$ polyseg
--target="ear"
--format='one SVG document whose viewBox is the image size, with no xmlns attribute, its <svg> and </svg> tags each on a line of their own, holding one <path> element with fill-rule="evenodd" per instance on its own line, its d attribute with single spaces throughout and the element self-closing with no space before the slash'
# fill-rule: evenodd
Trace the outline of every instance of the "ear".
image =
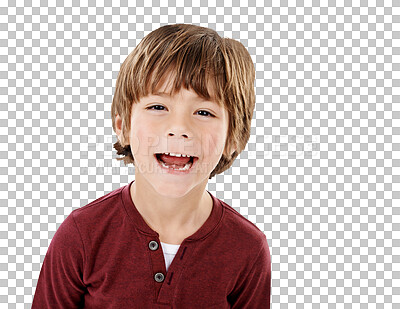
<svg viewBox="0 0 400 309">
<path fill-rule="evenodd" d="M 122 122 L 123 122 L 121 117 L 117 114 L 116 113 L 115 120 L 115 131 L 117 135 L 118 139 L 118 140 L 123 147 L 125 146 L 125 142 L 122 131 Z M 128 142 L 129 144 L 129 141 Z"/>
<path fill-rule="evenodd" d="M 237 149 L 237 147 L 236 143 L 232 142 L 233 141 L 228 141 L 227 153 L 229 156 L 230 158 Z"/>
<path fill-rule="evenodd" d="M 233 154 L 237 149 L 236 144 L 235 146 L 231 148 L 230 152 L 230 156 L 234 155 Z"/>
</svg>

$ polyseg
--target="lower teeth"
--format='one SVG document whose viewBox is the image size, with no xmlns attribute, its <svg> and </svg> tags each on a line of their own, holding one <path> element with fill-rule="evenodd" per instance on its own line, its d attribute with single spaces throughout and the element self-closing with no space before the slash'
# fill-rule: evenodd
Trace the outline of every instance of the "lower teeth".
<svg viewBox="0 0 400 309">
<path fill-rule="evenodd" d="M 171 166 L 167 166 L 164 162 L 160 160 L 160 162 L 163 167 L 179 171 L 185 171 L 189 169 L 192 163 L 190 162 L 187 163 L 184 167 L 180 168 L 175 168 L 176 166 L 175 164 Z"/>
</svg>

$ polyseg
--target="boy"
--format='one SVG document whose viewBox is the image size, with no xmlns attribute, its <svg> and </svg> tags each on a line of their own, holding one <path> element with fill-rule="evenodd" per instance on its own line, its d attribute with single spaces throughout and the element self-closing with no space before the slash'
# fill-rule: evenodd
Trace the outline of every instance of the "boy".
<svg viewBox="0 0 400 309">
<path fill-rule="evenodd" d="M 118 76 L 111 111 L 113 128 L 119 138 L 115 148 L 126 164 L 133 163 L 135 167 L 135 180 L 71 213 L 61 225 L 52 239 L 40 273 L 32 308 L 270 308 L 271 259 L 268 244 L 264 233 L 228 205 L 215 197 L 205 189 L 209 179 L 229 168 L 237 156 L 245 147 L 250 135 L 251 120 L 255 102 L 254 87 L 255 71 L 250 55 L 242 44 L 231 39 L 222 38 L 213 30 L 193 25 L 177 24 L 164 26 L 148 34 L 125 60 Z"/>
</svg>

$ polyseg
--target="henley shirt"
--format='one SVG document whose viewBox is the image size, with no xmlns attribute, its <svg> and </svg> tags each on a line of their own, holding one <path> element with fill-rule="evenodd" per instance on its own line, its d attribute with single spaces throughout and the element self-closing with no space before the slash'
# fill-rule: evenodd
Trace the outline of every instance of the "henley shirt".
<svg viewBox="0 0 400 309">
<path fill-rule="evenodd" d="M 150 228 L 136 208 L 129 193 L 132 182 L 105 195 L 84 206 L 73 211 L 58 228 L 50 244 L 41 269 L 32 305 L 32 309 L 83 308 L 174 308 L 178 309 L 197 308 L 250 308 L 255 309 L 270 308 L 271 268 L 271 260 L 269 248 L 265 234 L 254 224 L 248 220 L 227 204 L 209 193 L 213 201 L 211 214 L 201 227 L 178 246 L 176 253 L 171 246 L 168 253 L 172 255 L 172 261 L 167 261 L 157 232 Z"/>
</svg>

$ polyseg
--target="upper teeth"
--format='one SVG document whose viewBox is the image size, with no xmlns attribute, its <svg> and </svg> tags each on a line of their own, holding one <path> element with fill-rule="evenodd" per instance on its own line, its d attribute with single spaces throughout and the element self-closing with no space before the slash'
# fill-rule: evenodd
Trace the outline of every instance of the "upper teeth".
<svg viewBox="0 0 400 309">
<path fill-rule="evenodd" d="M 163 153 L 170 156 L 183 157 L 190 157 L 190 155 L 179 154 L 173 153 Z"/>
</svg>

